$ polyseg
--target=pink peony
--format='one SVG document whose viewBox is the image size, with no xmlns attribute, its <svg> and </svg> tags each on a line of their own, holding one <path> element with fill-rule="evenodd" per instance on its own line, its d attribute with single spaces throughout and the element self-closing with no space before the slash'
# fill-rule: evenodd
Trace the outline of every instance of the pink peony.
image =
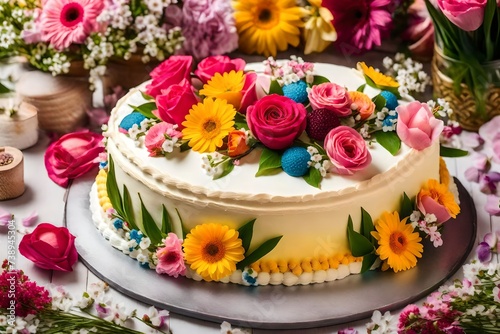
<svg viewBox="0 0 500 334">
<path fill-rule="evenodd" d="M 199 77 L 203 84 L 205 84 L 213 77 L 215 73 L 227 73 L 232 70 L 236 71 L 244 70 L 246 63 L 244 59 L 238 58 L 232 59 L 227 56 L 217 55 L 219 56 L 211 56 L 204 59 L 198 64 L 197 68 L 194 73 Z"/>
<path fill-rule="evenodd" d="M 247 120 L 249 128 L 253 135 L 267 147 L 274 150 L 280 150 L 290 147 L 295 139 L 299 137 L 305 129 L 306 125 L 306 109 L 303 105 L 281 95 L 272 94 L 262 98 L 253 105 L 248 107 L 247 112 Z"/>
<path fill-rule="evenodd" d="M 153 112 L 157 117 L 166 122 L 178 125 L 181 130 L 183 129 L 182 123 L 185 119 L 186 116 L 193 105 L 198 103 L 198 99 L 193 90 L 193 88 L 187 80 L 183 79 L 179 84 L 173 84 L 166 89 L 162 90 L 161 94 L 156 96 L 157 110 Z"/>
<path fill-rule="evenodd" d="M 70 179 L 74 179 L 83 175 L 89 172 L 98 165 L 98 155 L 104 151 L 104 146 L 101 144 L 103 136 L 99 134 L 85 130 L 78 132 L 70 133 L 63 136 L 48 147 L 45 153 L 44 161 L 47 172 L 50 179 L 62 187 L 67 187 Z"/>
<path fill-rule="evenodd" d="M 185 275 L 186 268 L 185 265 L 182 250 L 182 241 L 173 233 L 169 233 L 167 237 L 164 241 L 165 247 L 159 248 L 156 253 L 158 259 L 158 263 L 156 266 L 156 272 L 160 274 L 166 274 L 172 276 L 176 278 L 180 275 Z"/>
<path fill-rule="evenodd" d="M 64 271 L 72 271 L 72 267 L 77 260 L 78 256 L 74 243 L 75 238 L 66 227 L 58 227 L 48 223 L 41 223 L 31 233 L 24 235 L 19 245 L 19 252 L 24 256 L 33 262 L 37 266 L 44 269 Z"/>
<path fill-rule="evenodd" d="M 85 0 L 48 0 L 43 3 L 42 12 L 40 18 L 40 27 L 42 39 L 49 42 L 55 49 L 60 50 L 67 48 L 73 43 L 78 44 L 82 44 L 90 34 L 98 29 L 97 17 L 101 12 L 103 8 L 103 1 Z"/>
<path fill-rule="evenodd" d="M 346 117 L 352 114 L 351 106 L 352 102 L 347 89 L 335 83 L 323 83 L 318 85 L 313 86 L 309 93 L 309 100 L 313 109 L 313 110 L 320 109 L 326 109 L 330 110 L 338 116 L 341 117 Z"/>
<path fill-rule="evenodd" d="M 146 93 L 154 97 L 162 93 L 162 89 L 163 91 L 172 85 L 181 83 L 184 79 L 189 81 L 190 77 L 192 62 L 193 60 L 191 56 L 172 56 L 156 67 L 150 74 L 153 80 L 150 84 L 146 86 Z"/>
<path fill-rule="evenodd" d="M 484 17 L 484 13 L 487 2 L 487 0 L 437 0 L 437 4 L 447 18 L 454 24 L 464 31 L 473 31 L 478 29 L 482 24 Z"/>
<path fill-rule="evenodd" d="M 422 59 L 429 60 L 432 58 L 434 47 L 434 28 L 432 20 L 427 10 L 424 0 L 415 0 L 408 10 L 409 20 L 407 28 L 404 31 L 402 35 L 403 39 L 410 42 L 408 46 L 410 52 L 414 55 Z"/>
<path fill-rule="evenodd" d="M 348 1 L 330 0 L 322 0 L 322 6 L 330 10 L 334 18 L 332 22 L 338 34 L 336 45 L 347 55 L 353 54 L 363 50 L 369 50 L 376 46 L 380 46 L 382 38 L 389 33 L 392 22 L 390 7 L 392 0 L 352 0 Z"/>
<path fill-rule="evenodd" d="M 333 165 L 333 169 L 336 173 L 344 175 L 351 175 L 355 172 L 363 169 L 370 165 L 372 159 L 364 139 L 357 131 L 350 127 L 346 126 L 339 126 L 330 131 L 325 138 L 324 145 L 325 150 Z"/>
<path fill-rule="evenodd" d="M 182 12 L 183 12 L 182 31 L 185 41 L 183 46 L 186 52 L 193 55 L 197 59 L 201 59 L 211 55 L 215 55 L 224 54 L 236 50 L 238 46 L 238 36 L 233 16 L 233 12 L 230 1 L 224 0 L 184 0 Z"/>
<path fill-rule="evenodd" d="M 417 150 L 422 150 L 430 146 L 434 141 L 439 139 L 440 134 L 444 127 L 443 121 L 435 118 L 432 112 L 427 104 L 415 101 L 408 104 L 397 106 L 396 111 L 398 114 L 398 118 L 396 130 L 399 137 L 405 144 Z"/>
<path fill-rule="evenodd" d="M 176 126 L 172 124 L 164 122 L 162 122 L 155 125 L 149 129 L 145 136 L 145 145 L 148 151 L 152 157 L 158 156 L 162 155 L 162 146 L 166 139 L 166 135 L 172 138 L 176 138 L 178 139 L 182 137 L 182 132 L 176 130 Z"/>
</svg>

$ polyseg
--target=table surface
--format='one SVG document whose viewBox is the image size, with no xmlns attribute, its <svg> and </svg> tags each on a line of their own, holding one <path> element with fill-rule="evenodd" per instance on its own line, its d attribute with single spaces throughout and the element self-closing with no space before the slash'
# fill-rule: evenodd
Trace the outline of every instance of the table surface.
<svg viewBox="0 0 500 334">
<path fill-rule="evenodd" d="M 49 142 L 48 137 L 41 131 L 39 141 L 35 146 L 23 151 L 25 162 L 24 166 L 26 191 L 22 196 L 16 199 L 0 202 L 0 207 L 14 214 L 17 226 L 20 231 L 26 230 L 21 223 L 21 219 L 28 216 L 34 212 L 38 212 L 38 222 L 49 222 L 53 224 L 62 226 L 63 222 L 66 193 L 66 189 L 59 187 L 48 178 L 44 165 L 43 156 Z M 65 273 L 39 269 L 23 256 L 16 254 L 16 269 L 23 269 L 30 278 L 43 285 L 63 285 L 73 296 L 79 296 L 92 283 L 99 280 L 80 262 L 76 263 L 73 272 Z M 486 195 L 480 192 L 478 184 L 468 182 L 464 176 L 464 171 L 473 164 L 470 156 L 456 159 L 445 159 L 451 174 L 457 177 L 472 196 L 477 210 L 477 219 L 478 227 L 476 244 L 480 241 L 487 232 L 500 230 L 500 217 L 492 217 L 483 209 L 486 202 Z M 170 328 L 174 334 L 195 333 L 220 333 L 220 324 L 203 321 L 176 314 L 170 313 Z M 337 333 L 338 330 L 349 327 L 357 328 L 360 333 L 365 333 L 365 324 L 371 320 L 368 319 L 343 325 L 304 330 L 275 330 L 247 329 L 253 334 L 276 333 L 302 333 L 306 334 L 319 333 Z M 115 302 L 124 302 L 128 310 L 137 309 L 139 317 L 146 312 L 150 305 L 145 305 L 115 291 L 109 292 Z M 345 56 L 332 59 L 319 55 L 307 57 L 307 61 L 330 62 L 354 67 L 357 58 Z M 7 229 L 0 229 L 0 259 L 7 258 Z M 381 56 L 387 53 L 374 53 L 363 56 L 363 60 L 377 60 L 380 67 Z M 128 327 L 147 332 L 148 328 L 138 322 L 132 323 L 127 323 Z M 462 272 L 458 271 L 449 281 L 462 276 Z M 262 59 L 247 57 L 247 61 L 259 61 Z M 470 255 L 468 260 L 472 259 L 475 255 L 474 250 Z M 19 232 L 17 238 L 18 243 L 22 236 Z M 493 168 L 498 170 L 500 166 L 493 164 Z"/>
</svg>

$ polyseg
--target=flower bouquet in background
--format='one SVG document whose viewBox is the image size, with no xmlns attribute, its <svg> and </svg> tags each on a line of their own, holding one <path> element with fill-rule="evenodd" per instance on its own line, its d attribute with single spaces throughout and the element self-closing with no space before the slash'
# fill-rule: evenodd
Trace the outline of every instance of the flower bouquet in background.
<svg viewBox="0 0 500 334">
<path fill-rule="evenodd" d="M 500 42 L 500 11 L 499 4 L 494 0 L 475 0 L 458 2 L 449 0 L 437 0 L 437 9 L 430 1 L 426 0 L 427 7 L 434 24 L 436 44 L 433 66 L 434 93 L 447 99 L 455 111 L 455 117 L 465 129 L 476 131 L 480 125 L 500 112 L 498 108 L 500 104 L 500 50 L 498 46 Z"/>
</svg>

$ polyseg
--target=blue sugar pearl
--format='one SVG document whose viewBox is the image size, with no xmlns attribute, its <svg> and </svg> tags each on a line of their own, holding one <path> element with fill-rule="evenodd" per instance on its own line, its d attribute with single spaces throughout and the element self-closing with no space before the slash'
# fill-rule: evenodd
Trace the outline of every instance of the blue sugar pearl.
<svg viewBox="0 0 500 334">
<path fill-rule="evenodd" d="M 308 171 L 310 167 L 308 164 L 311 158 L 311 156 L 305 147 L 291 147 L 285 151 L 281 158 L 281 162 L 283 170 L 290 176 L 299 177 L 305 175 Z"/>
<path fill-rule="evenodd" d="M 284 86 L 282 87 L 284 95 L 285 96 L 293 100 L 298 103 L 304 103 L 308 101 L 307 85 L 305 81 L 300 80 Z"/>
<path fill-rule="evenodd" d="M 135 124 L 139 126 L 142 121 L 147 118 L 145 116 L 138 112 L 132 112 L 132 113 L 124 117 L 124 118 L 120 123 L 119 127 L 127 131 Z"/>
<path fill-rule="evenodd" d="M 120 219 L 115 219 L 113 223 L 114 227 L 118 230 L 123 228 L 123 221 Z"/>
<path fill-rule="evenodd" d="M 136 240 L 135 241 L 139 244 L 141 242 L 142 238 L 142 233 L 134 229 L 130 231 L 130 239 Z"/>
<path fill-rule="evenodd" d="M 399 104 L 396 95 L 389 91 L 385 91 L 385 90 L 381 92 L 380 95 L 386 99 L 386 104 L 385 106 L 390 110 L 395 110 L 396 108 Z"/>
<path fill-rule="evenodd" d="M 144 262 L 144 263 L 139 262 L 140 266 L 145 269 L 150 269 L 149 263 L 148 262 Z"/>
</svg>

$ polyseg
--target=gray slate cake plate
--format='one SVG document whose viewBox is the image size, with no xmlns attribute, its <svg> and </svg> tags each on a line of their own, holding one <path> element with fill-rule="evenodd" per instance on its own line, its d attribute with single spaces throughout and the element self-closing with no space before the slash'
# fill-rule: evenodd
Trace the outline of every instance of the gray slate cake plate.
<svg viewBox="0 0 500 334">
<path fill-rule="evenodd" d="M 236 326 L 269 329 L 287 329 L 310 328 L 347 323 L 371 317 L 374 310 L 396 310 L 423 298 L 439 287 L 463 265 L 474 245 L 476 233 L 476 213 L 473 200 L 462 185 L 455 178 L 459 191 L 462 211 L 455 220 L 445 223 L 443 234 L 444 245 L 436 249 L 428 242 L 424 242 L 424 254 L 414 269 L 398 273 L 373 271 L 360 275 L 351 275 L 343 279 L 326 283 L 301 286 L 268 286 L 250 287 L 212 282 L 198 282 L 182 277 L 176 279 L 163 275 L 159 275 L 153 270 L 141 268 L 138 262 L 112 247 L 94 226 L 89 207 L 89 192 L 95 178 L 86 177 L 75 181 L 68 190 L 65 215 L 66 225 L 76 237 L 76 245 L 81 261 L 98 277 L 109 284 L 112 288 L 138 301 L 180 314 L 200 319 L 219 323 L 227 321 Z"/>
</svg>

